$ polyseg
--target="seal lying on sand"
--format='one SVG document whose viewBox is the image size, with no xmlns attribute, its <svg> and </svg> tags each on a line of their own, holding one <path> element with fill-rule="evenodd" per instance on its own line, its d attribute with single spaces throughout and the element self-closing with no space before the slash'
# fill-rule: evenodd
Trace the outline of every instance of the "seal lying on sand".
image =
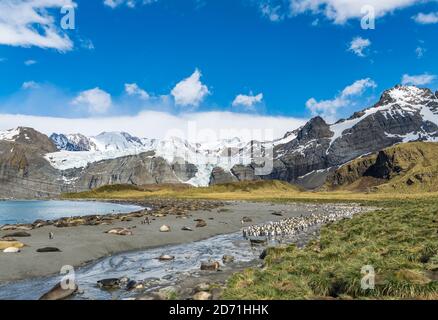
<svg viewBox="0 0 438 320">
<path fill-rule="evenodd" d="M 78 289 L 78 287 L 75 282 L 70 288 L 63 289 L 61 285 L 61 283 L 58 283 L 48 292 L 42 296 L 41 296 L 39 300 L 60 300 L 65 299 L 69 297 L 74 294 Z"/>
<path fill-rule="evenodd" d="M 133 234 L 134 233 L 130 230 L 126 228 L 115 228 L 110 230 L 105 232 L 105 233 L 109 234 L 125 236 L 132 236 Z"/>
<path fill-rule="evenodd" d="M 198 219 L 194 221 L 197 221 L 196 228 L 200 228 L 208 226 L 207 225 L 206 221 L 202 219 Z"/>
<path fill-rule="evenodd" d="M 27 232 L 23 231 L 18 231 L 20 232 L 16 232 L 8 234 L 1 238 L 4 238 L 2 239 L 9 237 L 32 237 L 30 236 L 32 235 Z"/>
<path fill-rule="evenodd" d="M 160 232 L 170 232 L 171 230 L 171 228 L 169 226 L 165 225 L 164 225 L 160 227 Z"/>
<path fill-rule="evenodd" d="M 24 243 L 17 241 L 0 241 L 0 250 L 2 250 L 13 247 L 16 248 L 23 248 L 25 246 Z"/>
<path fill-rule="evenodd" d="M 43 248 L 37 249 L 36 252 L 41 253 L 57 252 L 61 252 L 62 251 L 58 248 L 52 247 L 45 247 Z"/>
<path fill-rule="evenodd" d="M 18 248 L 12 247 L 10 247 L 5 249 L 4 248 L 3 253 L 19 253 L 21 250 Z"/>
</svg>

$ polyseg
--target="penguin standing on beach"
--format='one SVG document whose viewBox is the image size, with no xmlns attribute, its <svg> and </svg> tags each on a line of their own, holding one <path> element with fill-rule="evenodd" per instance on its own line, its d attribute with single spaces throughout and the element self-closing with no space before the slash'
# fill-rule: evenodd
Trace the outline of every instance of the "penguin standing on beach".
<svg viewBox="0 0 438 320">
<path fill-rule="evenodd" d="M 54 234 L 55 233 L 51 232 L 49 234 L 49 240 L 55 239 L 54 238 Z"/>
</svg>

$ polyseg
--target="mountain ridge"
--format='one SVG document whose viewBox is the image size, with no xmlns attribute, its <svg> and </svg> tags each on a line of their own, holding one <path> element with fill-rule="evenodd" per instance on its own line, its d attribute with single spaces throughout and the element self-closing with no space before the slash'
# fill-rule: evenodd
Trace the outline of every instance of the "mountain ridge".
<svg viewBox="0 0 438 320">
<path fill-rule="evenodd" d="M 49 179 L 53 179 L 52 173 L 55 172 L 56 182 L 61 190 L 70 189 L 82 191 L 108 184 L 185 183 L 197 186 L 205 186 L 221 183 L 255 180 L 281 180 L 296 184 L 309 189 L 317 188 L 324 184 L 330 173 L 346 163 L 367 154 L 374 153 L 399 143 L 413 141 L 438 141 L 438 95 L 430 90 L 413 86 L 396 86 L 383 92 L 378 102 L 371 107 L 355 113 L 350 117 L 329 125 L 322 117 L 311 118 L 304 126 L 287 133 L 281 138 L 274 141 L 243 141 L 238 138 L 204 144 L 176 138 L 162 140 L 136 137 L 124 132 L 105 132 L 93 137 L 87 137 L 81 134 L 53 133 L 46 141 L 39 136 L 41 152 L 38 153 L 41 173 L 51 172 Z M 19 128 L 0 133 L 1 151 L 6 154 L 10 145 L 25 146 L 29 141 L 24 131 L 33 132 L 31 128 Z M 272 173 L 257 176 L 257 169 L 264 164 L 257 163 L 253 153 L 254 148 L 260 148 L 272 157 Z M 5 179 L 0 172 L 0 179 Z"/>
</svg>

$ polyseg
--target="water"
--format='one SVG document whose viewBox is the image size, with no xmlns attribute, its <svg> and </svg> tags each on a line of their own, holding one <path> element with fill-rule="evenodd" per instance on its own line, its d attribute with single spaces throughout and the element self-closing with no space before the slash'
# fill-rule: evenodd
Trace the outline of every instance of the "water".
<svg viewBox="0 0 438 320">
<path fill-rule="evenodd" d="M 173 285 L 187 277 L 195 277 L 199 276 L 201 261 L 221 261 L 223 255 L 232 255 L 240 263 L 257 261 L 265 246 L 251 246 L 248 240 L 243 239 L 241 232 L 223 235 L 192 243 L 168 246 L 141 251 L 119 254 L 101 259 L 75 271 L 75 279 L 82 293 L 74 295 L 73 299 L 88 300 L 105 300 L 130 298 L 138 296 L 141 291 L 127 291 L 123 289 L 115 291 L 108 291 L 98 288 L 96 282 L 103 279 L 127 277 L 132 280 L 141 281 L 145 284 L 145 292 L 151 292 L 163 287 Z M 0 300 L 32 300 L 37 299 L 49 290 L 62 279 L 60 275 L 54 275 L 0 285 Z M 309 238 L 314 236 L 318 227 L 313 227 L 299 235 L 282 240 L 283 243 L 295 243 L 301 247 Z M 175 260 L 163 263 L 156 258 L 164 254 L 175 256 Z M 269 246 L 276 245 L 270 241 Z"/>
<path fill-rule="evenodd" d="M 0 226 L 6 224 L 31 223 L 38 219 L 45 220 L 53 220 L 66 217 L 81 216 L 89 215 L 106 214 L 127 213 L 143 209 L 142 207 L 131 205 L 124 205 L 104 202 L 84 201 L 0 201 Z"/>
</svg>

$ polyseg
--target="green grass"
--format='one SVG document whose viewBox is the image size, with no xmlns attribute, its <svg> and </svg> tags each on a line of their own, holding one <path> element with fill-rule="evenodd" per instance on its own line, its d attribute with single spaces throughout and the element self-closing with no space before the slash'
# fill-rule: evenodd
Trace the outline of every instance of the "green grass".
<svg viewBox="0 0 438 320">
<path fill-rule="evenodd" d="M 438 276 L 438 200 L 421 200 L 380 202 L 384 209 L 359 216 L 324 227 L 321 232 L 320 240 L 314 240 L 303 250 L 292 247 L 270 249 L 263 269 L 250 269 L 234 275 L 228 282 L 228 287 L 224 294 L 224 299 L 304 299 L 327 298 L 354 299 L 438 299 L 438 282 L 432 280 Z M 361 290 L 361 268 L 366 265 L 373 265 L 376 273 L 376 285 L 374 290 Z"/>
</svg>

